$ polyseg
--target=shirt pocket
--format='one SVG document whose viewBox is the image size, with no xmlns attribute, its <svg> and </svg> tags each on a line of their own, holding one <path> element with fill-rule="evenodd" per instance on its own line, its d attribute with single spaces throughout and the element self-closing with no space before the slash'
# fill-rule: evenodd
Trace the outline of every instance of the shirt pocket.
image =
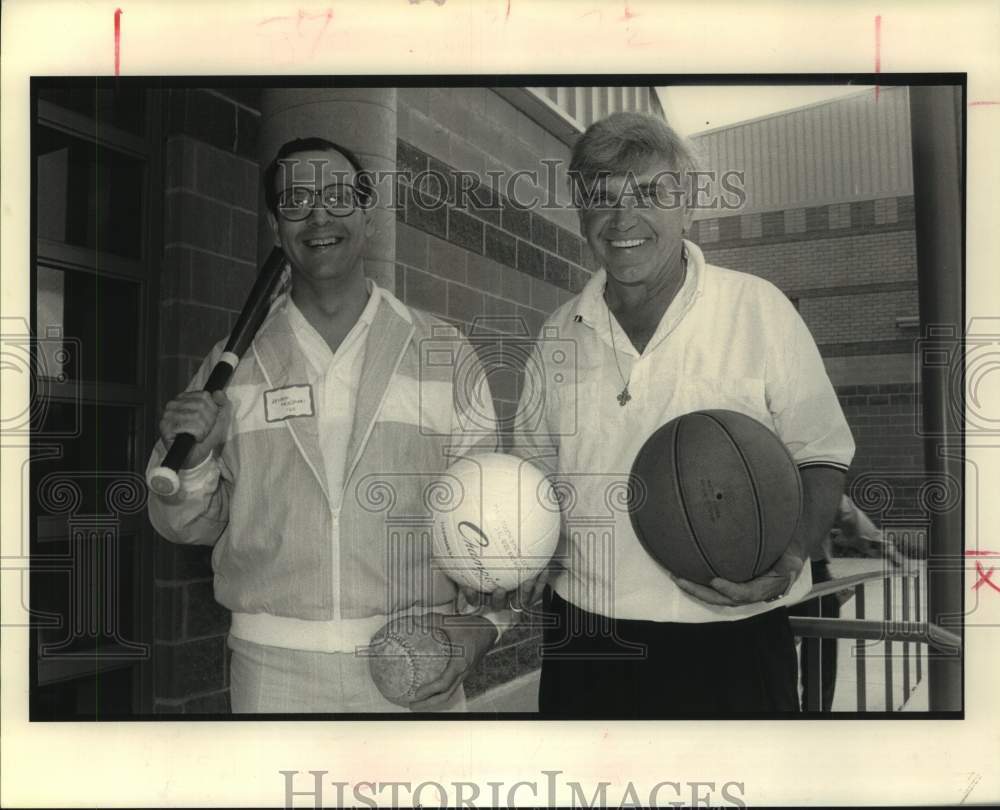
<svg viewBox="0 0 1000 810">
<path fill-rule="evenodd" d="M 767 404 L 765 387 L 763 379 L 747 377 L 727 377 L 713 378 L 689 377 L 680 382 L 675 390 L 676 400 L 674 410 L 679 414 L 702 410 L 720 409 L 733 411 L 747 415 L 774 430 L 773 420 Z"/>
</svg>

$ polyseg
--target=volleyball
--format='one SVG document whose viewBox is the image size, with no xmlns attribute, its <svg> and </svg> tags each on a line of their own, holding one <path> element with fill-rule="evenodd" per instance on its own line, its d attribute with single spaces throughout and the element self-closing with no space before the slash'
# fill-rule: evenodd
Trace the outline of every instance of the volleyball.
<svg viewBox="0 0 1000 810">
<path fill-rule="evenodd" d="M 438 482 L 441 496 L 433 507 L 433 546 L 435 565 L 462 587 L 488 593 L 498 589 L 512 590 L 541 571 L 552 557 L 558 542 L 561 522 L 558 501 L 553 487 L 541 471 L 530 463 L 509 454 L 492 453 L 464 457 L 451 466 Z"/>
</svg>

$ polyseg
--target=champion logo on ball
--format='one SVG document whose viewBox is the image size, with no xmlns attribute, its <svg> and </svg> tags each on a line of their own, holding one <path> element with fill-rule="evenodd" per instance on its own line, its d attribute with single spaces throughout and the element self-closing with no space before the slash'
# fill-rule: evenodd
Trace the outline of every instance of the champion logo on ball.
<svg viewBox="0 0 1000 810">
<path fill-rule="evenodd" d="M 477 579 L 480 587 L 495 588 L 501 584 L 497 578 L 487 571 L 479 552 L 489 546 L 489 539 L 479 527 L 468 521 L 460 521 L 456 527 L 464 542 L 468 555 L 468 562 L 471 563 L 473 576 Z M 471 538 L 467 532 L 472 533 Z"/>
<path fill-rule="evenodd" d="M 483 548 L 489 547 L 490 541 L 481 528 L 467 521 L 460 521 L 457 527 L 459 532 L 465 541 L 470 551 L 475 552 L 474 543 Z"/>
</svg>

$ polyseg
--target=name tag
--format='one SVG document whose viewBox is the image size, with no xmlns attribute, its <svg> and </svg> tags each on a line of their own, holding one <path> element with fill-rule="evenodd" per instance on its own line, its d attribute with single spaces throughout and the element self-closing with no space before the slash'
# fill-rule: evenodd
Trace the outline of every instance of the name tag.
<svg viewBox="0 0 1000 810">
<path fill-rule="evenodd" d="M 265 408 L 265 418 L 267 422 L 281 421 L 289 418 L 314 415 L 312 387 L 307 385 L 296 385 L 264 392 Z"/>
</svg>

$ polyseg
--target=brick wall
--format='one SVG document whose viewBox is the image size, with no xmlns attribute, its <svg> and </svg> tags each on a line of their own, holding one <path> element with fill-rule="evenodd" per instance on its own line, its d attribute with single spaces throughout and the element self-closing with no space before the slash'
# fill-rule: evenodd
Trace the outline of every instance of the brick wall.
<svg viewBox="0 0 1000 810">
<path fill-rule="evenodd" d="M 825 357 L 857 356 L 856 366 L 862 370 L 865 355 L 913 352 L 917 329 L 898 325 L 897 319 L 918 316 L 916 250 L 911 197 L 902 197 L 833 206 L 699 220 L 693 230 L 693 237 L 701 246 L 709 262 L 767 278 L 794 300 Z M 758 217 L 765 219 L 775 213 L 773 228 L 762 227 L 760 236 L 746 223 Z M 892 217 L 880 212 L 892 210 Z"/>
<path fill-rule="evenodd" d="M 891 512 L 893 517 L 910 516 L 923 516 L 923 509 L 918 506 L 918 493 L 924 471 L 924 456 L 923 439 L 918 434 L 916 417 L 921 405 L 918 385 L 881 383 L 872 385 L 839 386 L 837 393 L 857 446 L 855 457 L 849 474 L 847 490 L 850 494 L 852 484 L 863 474 L 868 481 L 873 478 L 887 485 L 892 499 Z"/>
<path fill-rule="evenodd" d="M 897 323 L 897 319 L 918 317 L 917 269 L 912 197 L 897 197 L 852 203 L 699 220 L 692 233 L 710 263 L 768 278 L 794 301 L 828 364 L 835 367 L 836 389 L 858 447 L 849 475 L 848 487 L 861 475 L 874 476 L 890 486 L 896 509 L 907 515 L 917 510 L 917 492 L 924 469 L 923 447 L 914 420 L 920 404 L 912 357 L 919 329 Z"/>
<path fill-rule="evenodd" d="M 161 405 L 184 389 L 212 345 L 229 331 L 256 274 L 258 171 L 255 156 L 258 115 L 245 91 L 171 90 L 165 112 L 165 231 L 161 273 L 159 401 Z M 228 704 L 228 657 L 225 641 L 230 615 L 213 600 L 210 548 L 178 546 L 158 538 L 155 559 L 155 711 L 162 713 L 226 712 Z"/>
</svg>

